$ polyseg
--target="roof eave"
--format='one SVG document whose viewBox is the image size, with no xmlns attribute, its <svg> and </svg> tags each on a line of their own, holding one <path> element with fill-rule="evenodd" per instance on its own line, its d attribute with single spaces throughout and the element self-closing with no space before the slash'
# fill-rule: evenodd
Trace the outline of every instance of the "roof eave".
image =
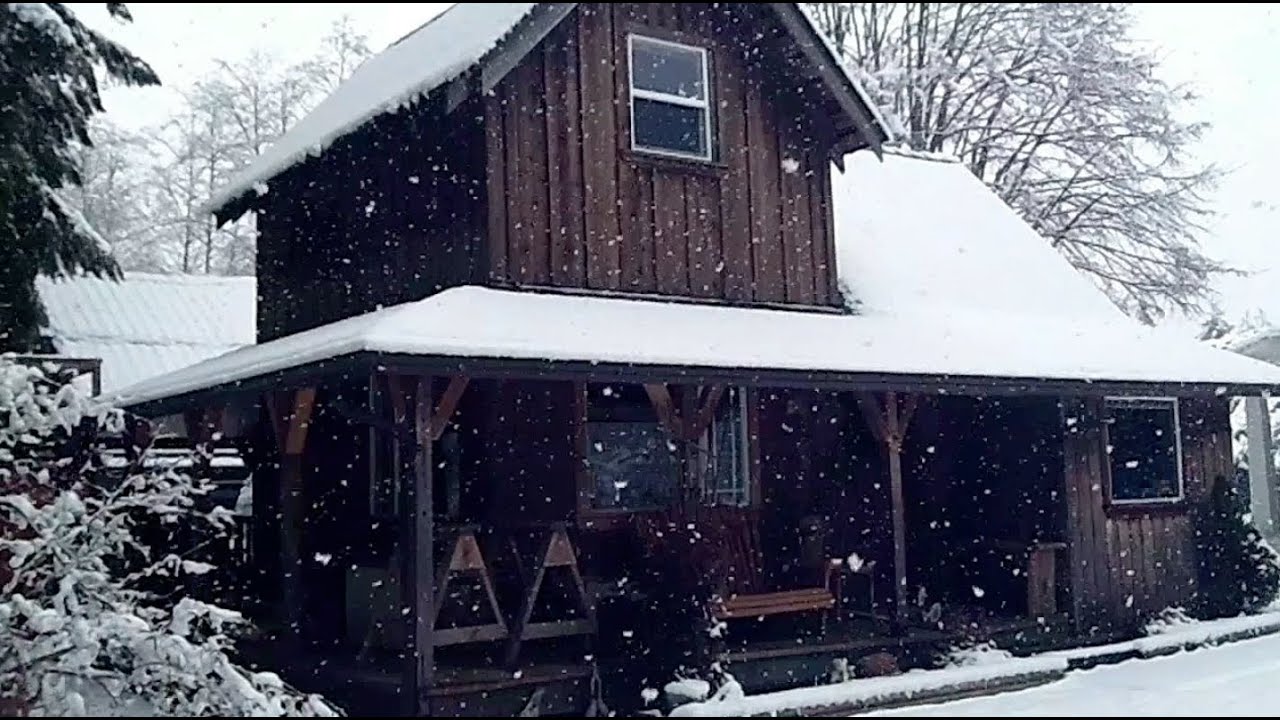
<svg viewBox="0 0 1280 720">
<path fill-rule="evenodd" d="M 968 395 L 1052 395 L 1070 397 L 1161 395 L 1184 397 L 1221 397 L 1259 395 L 1280 392 L 1280 386 L 1254 383 L 1066 379 L 1062 378 L 989 376 L 739 367 L 686 366 L 567 360 L 389 353 L 363 350 L 224 383 L 138 401 L 120 400 L 121 406 L 139 414 L 154 417 L 176 413 L 186 409 L 219 405 L 234 396 L 254 395 L 276 390 L 314 386 L 330 379 L 378 370 L 403 373 L 464 374 L 477 379 L 584 380 L 736 384 L 757 387 L 789 387 L 837 391 L 895 390 L 931 394 Z"/>
</svg>

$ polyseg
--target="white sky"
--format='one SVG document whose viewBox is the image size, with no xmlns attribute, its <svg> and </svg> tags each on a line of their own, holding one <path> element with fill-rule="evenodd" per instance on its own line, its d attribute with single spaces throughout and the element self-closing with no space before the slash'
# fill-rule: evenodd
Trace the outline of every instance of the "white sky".
<svg viewBox="0 0 1280 720">
<path fill-rule="evenodd" d="M 1254 273 L 1247 278 L 1227 278 L 1218 283 L 1227 317 L 1234 320 L 1247 310 L 1262 307 L 1274 322 L 1280 322 L 1280 267 L 1275 268 L 1276 233 L 1280 228 L 1280 199 L 1273 194 L 1280 185 L 1280 85 L 1273 76 L 1280 63 L 1280 13 L 1267 4 L 1138 4 L 1139 37 L 1158 46 L 1164 75 L 1171 81 L 1190 84 L 1198 96 L 1189 119 L 1208 121 L 1213 126 L 1203 144 L 1204 156 L 1232 171 L 1212 199 L 1219 214 L 1204 242 L 1209 254 Z M 215 59 L 235 59 L 258 47 L 292 61 L 309 55 L 332 21 L 347 13 L 370 38 L 372 48 L 382 48 L 448 7 L 448 3 L 151 3 L 130 5 L 134 24 L 110 27 L 110 33 L 152 64 L 169 88 L 110 91 L 106 103 L 113 120 L 134 127 L 161 120 L 173 106 L 172 93 L 209 69 Z M 102 4 L 75 4 L 77 12 L 97 26 L 107 25 Z"/>
</svg>

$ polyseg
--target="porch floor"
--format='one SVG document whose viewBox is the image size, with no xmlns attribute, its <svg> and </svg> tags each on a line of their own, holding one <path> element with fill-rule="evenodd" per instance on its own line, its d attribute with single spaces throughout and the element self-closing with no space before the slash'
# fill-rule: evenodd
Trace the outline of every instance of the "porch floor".
<svg viewBox="0 0 1280 720">
<path fill-rule="evenodd" d="M 899 635 L 895 636 L 883 631 L 872 631 L 859 623 L 848 626 L 829 629 L 826 633 L 818 636 L 754 641 L 729 651 L 729 661 L 748 661 L 827 653 L 840 653 L 856 655 L 896 648 L 908 648 L 914 646 L 949 642 L 955 638 L 955 633 L 919 628 L 907 628 Z"/>
</svg>

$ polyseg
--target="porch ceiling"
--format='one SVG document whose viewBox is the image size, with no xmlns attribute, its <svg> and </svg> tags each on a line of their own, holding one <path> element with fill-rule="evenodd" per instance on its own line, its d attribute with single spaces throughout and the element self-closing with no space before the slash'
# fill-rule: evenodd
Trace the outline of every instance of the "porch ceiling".
<svg viewBox="0 0 1280 720">
<path fill-rule="evenodd" d="M 440 371 L 503 375 L 553 376 L 559 374 L 636 375 L 693 381 L 713 377 L 748 383 L 821 386 L 865 384 L 936 384 L 939 389 L 965 383 L 1008 383 L 1027 388 L 1047 383 L 1064 390 L 1099 392 L 1122 386 L 1125 391 L 1204 392 L 1280 387 L 1280 368 L 1203 344 L 1138 330 L 1131 324 L 1018 324 L 1010 317 L 904 317 L 884 313 L 840 314 L 505 290 L 467 286 L 235 351 L 126 388 L 114 400 L 130 407 L 253 383 L 285 373 L 310 373 L 366 354 L 401 363 L 441 362 Z"/>
</svg>

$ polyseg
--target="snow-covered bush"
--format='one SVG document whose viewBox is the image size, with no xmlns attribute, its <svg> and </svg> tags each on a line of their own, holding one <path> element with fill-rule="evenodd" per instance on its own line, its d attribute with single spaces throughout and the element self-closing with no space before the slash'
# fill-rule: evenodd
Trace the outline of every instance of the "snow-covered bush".
<svg viewBox="0 0 1280 720">
<path fill-rule="evenodd" d="M 227 519 L 225 510 L 205 510 L 200 498 L 211 488 L 208 482 L 177 471 L 171 463 L 159 469 L 145 462 L 146 447 L 133 454 L 123 472 L 105 472 L 99 451 L 106 436 L 124 437 L 124 414 L 90 402 L 51 367 L 32 368 L 0 355 L 0 705 L 39 715 L 113 714 L 122 709 L 180 716 L 332 716 L 336 712 L 319 698 L 296 693 L 273 674 L 240 668 L 229 655 L 232 633 L 245 624 L 239 614 L 181 595 L 179 577 L 209 571 L 210 566 L 170 553 L 157 553 L 143 541 L 144 531 L 155 527 L 206 524 L 216 528 Z"/>
<path fill-rule="evenodd" d="M 1213 482 L 1208 502 L 1199 510 L 1196 526 L 1197 537 L 1198 585 L 1194 612 L 1201 618 L 1229 617 L 1258 610 L 1274 601 L 1280 588 L 1280 566 L 1276 553 L 1248 520 L 1247 511 L 1235 485 L 1222 475 Z"/>
</svg>

